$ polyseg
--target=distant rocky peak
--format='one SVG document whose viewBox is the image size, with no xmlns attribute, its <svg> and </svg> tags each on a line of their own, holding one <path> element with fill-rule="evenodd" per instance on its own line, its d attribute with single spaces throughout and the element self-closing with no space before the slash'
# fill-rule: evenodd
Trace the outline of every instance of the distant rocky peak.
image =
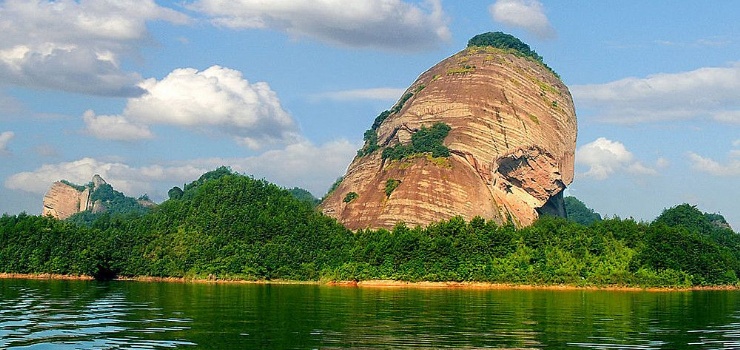
<svg viewBox="0 0 740 350">
<path fill-rule="evenodd" d="M 42 215 L 49 216 L 62 220 L 66 219 L 77 213 L 88 210 L 94 210 L 94 204 L 91 199 L 92 193 L 99 188 L 108 183 L 97 173 L 87 185 L 78 185 L 65 180 L 61 180 L 53 183 L 45 195 L 43 201 Z"/>
<path fill-rule="evenodd" d="M 96 174 L 92 177 L 93 191 L 98 189 L 101 186 L 107 184 L 107 183 L 100 175 Z"/>
</svg>

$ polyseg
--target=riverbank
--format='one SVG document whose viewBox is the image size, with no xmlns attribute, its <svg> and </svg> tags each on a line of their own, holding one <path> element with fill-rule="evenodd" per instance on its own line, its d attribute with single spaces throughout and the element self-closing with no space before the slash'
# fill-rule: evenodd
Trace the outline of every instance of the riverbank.
<svg viewBox="0 0 740 350">
<path fill-rule="evenodd" d="M 499 290 L 591 290 L 637 292 L 645 291 L 653 292 L 720 290 L 740 290 L 740 285 L 699 286 L 687 287 L 648 287 L 611 285 L 601 286 L 553 285 L 538 285 L 503 283 L 475 282 L 434 282 L 428 281 L 414 282 L 393 280 L 341 281 L 305 281 L 283 280 L 256 280 L 211 278 L 161 277 L 142 276 L 138 277 L 121 277 L 112 281 L 118 281 L 156 282 L 171 283 L 227 284 L 267 284 L 286 285 L 290 284 L 303 285 L 322 285 L 335 287 L 356 288 L 381 288 L 444 289 L 466 289 Z M 0 273 L 0 279 L 64 280 L 94 281 L 94 277 L 53 274 L 34 274 Z"/>
<path fill-rule="evenodd" d="M 537 285 L 506 283 L 472 282 L 431 282 L 427 281 L 417 282 L 413 282 L 390 280 L 367 280 L 369 281 L 349 282 L 330 282 L 329 285 L 344 286 L 354 286 L 362 288 L 401 288 L 440 289 L 444 288 L 451 289 L 474 289 L 497 290 L 593 290 L 616 291 L 647 291 L 656 292 L 679 291 L 718 290 L 740 290 L 740 286 L 736 285 L 718 286 L 669 287 L 650 287 L 610 285 L 600 286 L 556 285 Z"/>
<path fill-rule="evenodd" d="M 95 279 L 90 276 L 80 276 L 72 275 L 54 274 L 46 273 L 34 274 L 12 273 L 0 273 L 0 279 L 22 279 L 45 280 L 72 280 L 91 281 Z"/>
</svg>

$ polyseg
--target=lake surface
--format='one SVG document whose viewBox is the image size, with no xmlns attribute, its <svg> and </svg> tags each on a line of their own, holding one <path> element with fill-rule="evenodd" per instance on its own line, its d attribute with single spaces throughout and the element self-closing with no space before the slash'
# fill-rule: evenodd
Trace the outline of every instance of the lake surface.
<svg viewBox="0 0 740 350">
<path fill-rule="evenodd" d="M 724 349 L 740 348 L 740 291 L 649 292 L 518 290 L 409 289 L 403 288 L 382 289 L 301 285 L 211 284 L 24 280 L 0 280 L 0 349 L 154 349 L 177 348 L 247 349 L 420 348 L 613 349 Z"/>
</svg>

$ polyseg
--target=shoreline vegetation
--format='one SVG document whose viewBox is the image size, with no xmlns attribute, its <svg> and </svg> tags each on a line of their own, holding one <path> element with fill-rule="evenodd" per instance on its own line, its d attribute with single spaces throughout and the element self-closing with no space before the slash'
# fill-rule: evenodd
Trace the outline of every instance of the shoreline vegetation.
<svg viewBox="0 0 740 350">
<path fill-rule="evenodd" d="M 740 290 L 740 285 L 728 285 L 677 287 L 651 287 L 608 285 L 599 286 L 593 285 L 571 285 L 567 284 L 547 285 L 477 282 L 442 282 L 424 281 L 414 282 L 395 280 L 338 281 L 309 281 L 287 280 L 255 280 L 233 279 L 141 276 L 139 277 L 120 277 L 110 280 L 119 282 L 170 283 L 215 284 L 247 284 L 270 285 L 314 285 L 345 288 L 415 289 L 453 289 L 476 290 L 539 290 L 562 291 L 576 291 L 580 290 L 591 291 L 640 292 L 672 292 Z M 37 274 L 0 273 L 0 279 L 41 280 L 50 280 L 95 281 L 95 277 L 41 273 Z"/>
<path fill-rule="evenodd" d="M 691 205 L 683 204 L 666 210 L 652 222 L 637 222 L 632 219 L 584 217 L 589 223 L 544 216 L 530 226 L 521 228 L 478 218 L 467 221 L 459 217 L 422 227 L 408 227 L 400 222 L 391 230 L 382 229 L 350 231 L 335 220 L 319 212 L 311 201 L 299 200 L 288 191 L 268 182 L 237 174 L 226 168 L 220 168 L 202 176 L 166 201 L 143 213 L 98 213 L 62 221 L 49 217 L 22 214 L 0 216 L 0 273 L 52 278 L 111 280 L 213 281 L 236 280 L 253 283 L 309 283 L 367 287 L 523 288 L 646 289 L 688 290 L 696 288 L 733 289 L 740 285 L 736 272 L 740 270 L 740 236 L 729 227 L 721 215 L 703 213 Z"/>
</svg>

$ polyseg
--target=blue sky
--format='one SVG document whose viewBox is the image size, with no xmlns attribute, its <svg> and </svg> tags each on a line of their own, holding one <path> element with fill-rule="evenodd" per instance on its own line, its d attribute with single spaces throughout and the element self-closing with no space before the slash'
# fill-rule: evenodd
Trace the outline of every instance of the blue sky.
<svg viewBox="0 0 740 350">
<path fill-rule="evenodd" d="M 658 1 L 412 0 L 321 1 L 297 0 L 187 0 L 183 1 L 121 0 L 0 1 L 0 199 L 0 213 L 40 213 L 43 195 L 53 181 L 63 179 L 86 184 L 96 172 L 125 194 L 136 197 L 146 193 L 156 201 L 164 200 L 170 187 L 188 182 L 221 165 L 288 187 L 300 186 L 320 197 L 337 177 L 343 174 L 376 115 L 391 106 L 418 75 L 441 60 L 464 48 L 469 37 L 488 31 L 506 31 L 527 42 L 562 78 L 573 93 L 579 124 L 575 180 L 567 191 L 604 215 L 650 221 L 664 209 L 685 202 L 725 216 L 736 230 L 740 229 L 740 57 L 740 3 L 735 1 L 691 2 Z"/>
</svg>

